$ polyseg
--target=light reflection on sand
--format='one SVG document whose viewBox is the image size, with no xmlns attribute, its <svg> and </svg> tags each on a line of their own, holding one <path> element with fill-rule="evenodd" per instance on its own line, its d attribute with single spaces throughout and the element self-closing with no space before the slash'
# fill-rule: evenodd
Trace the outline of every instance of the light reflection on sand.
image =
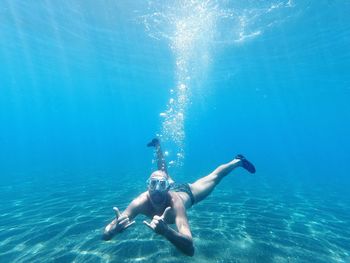
<svg viewBox="0 0 350 263">
<path fill-rule="evenodd" d="M 265 183 L 261 185 L 248 185 L 243 179 L 235 181 L 234 188 L 220 187 L 206 200 L 188 211 L 197 254 L 192 258 L 188 258 L 177 251 L 169 242 L 154 234 L 142 224 L 143 217 L 137 218 L 137 225 L 108 242 L 100 241 L 103 226 L 113 218 L 112 206 L 116 205 L 123 209 L 143 188 L 141 181 L 131 184 L 127 182 L 119 182 L 120 188 L 111 190 L 112 180 L 96 181 L 98 178 L 72 183 L 68 181 L 53 185 L 49 183 L 37 188 L 34 183 L 10 187 L 1 186 L 2 200 L 0 210 L 0 262 L 41 262 L 49 260 L 61 262 L 216 262 L 345 262 L 350 259 L 350 249 L 349 204 L 348 200 L 338 201 L 336 196 L 331 194 L 322 200 L 317 192 L 307 192 L 308 189 L 286 192 L 285 189 L 271 188 Z"/>
</svg>

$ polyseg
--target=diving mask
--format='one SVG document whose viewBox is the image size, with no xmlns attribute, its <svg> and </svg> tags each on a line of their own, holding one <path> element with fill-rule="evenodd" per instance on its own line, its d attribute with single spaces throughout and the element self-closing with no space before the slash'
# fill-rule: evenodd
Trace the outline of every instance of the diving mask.
<svg viewBox="0 0 350 263">
<path fill-rule="evenodd" d="M 153 191 L 157 190 L 158 191 L 164 191 L 168 190 L 168 189 L 170 185 L 168 181 L 169 180 L 163 179 L 152 178 L 147 180 L 147 185 L 149 190 Z"/>
</svg>

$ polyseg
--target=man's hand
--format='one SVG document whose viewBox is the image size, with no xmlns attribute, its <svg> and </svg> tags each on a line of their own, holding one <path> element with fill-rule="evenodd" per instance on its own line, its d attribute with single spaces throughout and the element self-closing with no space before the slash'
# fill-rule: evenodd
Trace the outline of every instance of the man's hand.
<svg viewBox="0 0 350 263">
<path fill-rule="evenodd" d="M 158 234 L 163 235 L 169 228 L 167 224 L 164 220 L 164 219 L 167 215 L 171 209 L 171 207 L 167 207 L 164 211 L 162 215 L 163 216 L 159 216 L 155 215 L 150 223 L 146 221 L 143 221 L 143 223 L 151 229 Z"/>
<path fill-rule="evenodd" d="M 104 234 L 107 236 L 111 236 L 115 234 L 120 232 L 129 227 L 135 223 L 135 221 L 131 221 L 130 223 L 129 217 L 125 215 L 121 216 L 121 214 L 118 208 L 117 207 L 113 207 L 114 212 L 115 210 L 116 217 L 105 229 Z"/>
</svg>

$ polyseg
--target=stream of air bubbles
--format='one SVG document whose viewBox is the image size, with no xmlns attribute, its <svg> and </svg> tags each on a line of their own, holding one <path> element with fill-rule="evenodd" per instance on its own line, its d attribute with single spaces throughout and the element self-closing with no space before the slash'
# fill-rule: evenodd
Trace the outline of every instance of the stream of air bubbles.
<svg viewBox="0 0 350 263">
<path fill-rule="evenodd" d="M 165 1 L 160 4 L 158 1 L 149 1 L 148 6 L 150 13 L 142 16 L 142 20 L 150 36 L 159 39 L 167 39 L 175 59 L 175 85 L 170 91 L 170 97 L 164 111 L 160 113 L 161 121 L 161 128 L 158 135 L 166 145 L 170 145 L 171 152 L 165 151 L 170 166 L 181 166 L 185 156 L 184 146 L 185 138 L 185 125 L 188 108 L 191 103 L 191 92 L 195 86 L 204 81 L 208 73 L 213 56 L 213 50 L 223 46 L 241 44 L 262 34 L 264 30 L 282 21 L 275 17 L 276 10 L 287 10 L 294 5 L 291 0 L 285 1 L 281 0 L 264 2 L 256 1 L 248 6 L 233 5 L 232 1 L 218 0 L 176 0 L 174 1 Z"/>
</svg>

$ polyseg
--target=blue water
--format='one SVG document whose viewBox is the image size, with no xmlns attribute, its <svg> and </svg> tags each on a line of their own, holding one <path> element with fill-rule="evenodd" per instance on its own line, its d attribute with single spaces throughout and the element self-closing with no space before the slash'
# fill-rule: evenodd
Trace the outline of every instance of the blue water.
<svg viewBox="0 0 350 263">
<path fill-rule="evenodd" d="M 0 7 L 0 262 L 350 262 L 350 199 L 349 195 L 350 131 L 350 1 L 304 1 L 298 0 L 250 1 L 200 0 L 152 1 L 34 1 L 2 0 Z M 188 211 L 196 254 L 191 258 L 183 255 L 166 240 L 152 233 L 142 224 L 143 216 L 137 217 L 137 224 L 109 242 L 99 240 L 104 227 L 113 217 L 112 206 L 124 209 L 133 198 L 146 189 L 145 181 L 155 168 L 153 152 L 144 145 L 156 135 L 161 138 L 172 177 L 180 182 L 191 182 L 209 173 L 219 165 L 230 160 L 238 153 L 243 153 L 256 165 L 257 173 L 253 176 L 241 169 L 233 170 L 208 198 Z"/>
</svg>

